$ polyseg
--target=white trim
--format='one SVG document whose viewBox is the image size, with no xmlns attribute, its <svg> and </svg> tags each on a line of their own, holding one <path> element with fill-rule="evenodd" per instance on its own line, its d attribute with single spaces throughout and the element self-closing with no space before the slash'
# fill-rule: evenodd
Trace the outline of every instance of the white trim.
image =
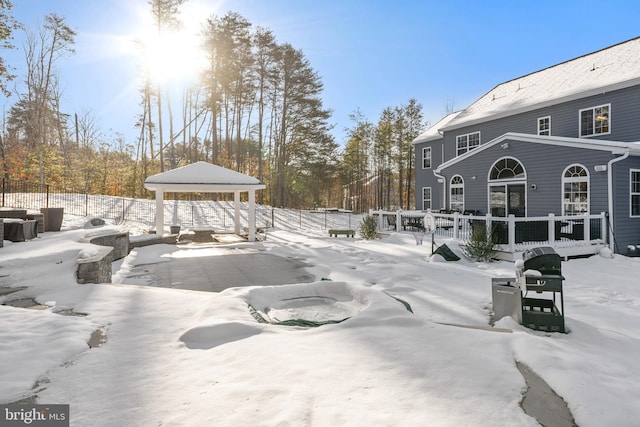
<svg viewBox="0 0 640 427">
<path fill-rule="evenodd" d="M 506 218 L 508 215 L 508 196 L 507 187 L 510 185 L 518 185 L 516 184 L 524 185 L 525 193 L 525 217 L 528 213 L 528 198 L 527 177 L 527 173 L 523 163 L 518 159 L 512 156 L 503 156 L 492 163 L 488 171 L 487 178 L 487 212 L 491 213 L 491 187 L 503 186 L 505 190 L 505 210 Z M 516 178 L 492 180 L 491 177 L 491 172 L 497 163 L 506 159 L 511 159 L 519 163 L 522 168 L 524 176 L 520 178 Z"/>
<path fill-rule="evenodd" d="M 548 116 L 540 117 L 537 120 L 537 135 L 550 136 L 551 134 L 551 117 L 549 114 Z M 544 132 L 549 132 L 546 134 L 541 134 L 541 131 L 540 127 L 541 121 L 546 119 L 547 121 L 548 119 L 548 129 Z"/>
<path fill-rule="evenodd" d="M 496 182 L 517 181 L 527 181 L 527 174 L 526 169 L 521 161 L 515 157 L 511 156 L 503 156 L 493 162 L 490 167 L 488 171 L 487 178 L 487 182 Z M 519 163 L 523 170 L 524 177 L 520 178 L 502 179 L 504 180 L 497 179 L 499 180 L 491 180 L 491 171 L 500 161 L 510 159 L 515 161 Z"/>
<path fill-rule="evenodd" d="M 422 187 L 422 210 L 427 210 L 432 208 L 433 200 L 433 198 L 432 187 Z M 429 189 L 429 197 L 430 195 L 429 202 L 429 207 L 425 207 L 425 189 Z"/>
<path fill-rule="evenodd" d="M 478 148 L 482 145 L 481 136 L 481 132 L 479 131 L 474 131 L 476 132 L 472 132 L 464 134 L 456 135 L 455 140 L 455 142 L 456 156 L 460 156 L 472 151 Z M 462 137 L 466 137 L 466 150 L 464 153 L 460 154 L 459 153 L 458 139 Z M 477 134 L 478 136 L 478 145 L 473 147 L 474 148 L 469 148 L 469 139 L 471 135 L 475 135 Z"/>
<path fill-rule="evenodd" d="M 587 214 L 590 214 L 591 191 L 590 174 L 588 168 L 582 164 L 577 163 L 573 163 L 566 167 L 563 171 L 561 177 L 561 208 L 562 216 L 569 216 L 565 210 L 565 199 L 564 201 L 565 191 L 564 186 L 565 182 L 587 182 Z M 582 168 L 586 173 L 585 179 L 571 178 L 565 178 L 565 175 L 569 169 L 576 166 Z"/>
<path fill-rule="evenodd" d="M 580 109 L 578 113 L 579 129 L 578 137 L 582 138 L 587 138 L 611 134 L 612 120 L 611 121 L 612 115 L 611 103 L 607 104 L 597 105 L 596 106 Z M 591 110 L 592 111 L 597 108 L 601 108 L 606 106 L 608 109 L 608 120 L 607 118 L 608 126 L 608 131 L 600 133 L 595 133 L 595 111 L 593 117 L 593 129 L 594 133 L 586 135 L 582 135 L 582 112 Z"/>
<path fill-rule="evenodd" d="M 465 203 L 465 187 L 464 180 L 462 176 L 456 173 L 449 181 L 449 210 L 453 210 L 452 201 L 452 195 L 451 193 L 454 188 L 462 188 L 462 209 L 460 209 L 460 213 L 464 213 Z M 453 180 L 460 177 L 461 183 L 453 184 Z"/>
<path fill-rule="evenodd" d="M 640 198 L 640 192 L 633 192 L 632 182 L 632 177 L 634 172 L 640 174 L 640 169 L 629 168 L 629 173 L 629 217 L 632 218 L 640 218 L 640 214 L 636 215 L 632 215 L 632 200 L 634 195 L 636 195 Z"/>
<path fill-rule="evenodd" d="M 580 138 L 557 137 L 541 136 L 529 134 L 516 133 L 508 132 L 491 141 L 481 145 L 477 148 L 457 157 L 454 157 L 436 168 L 437 173 L 471 156 L 490 148 L 507 140 L 521 142 L 533 143 L 582 149 L 588 149 L 609 152 L 613 154 L 623 154 L 633 152 L 634 155 L 640 155 L 640 144 L 628 143 L 616 141 L 602 140 L 591 140 Z"/>
<path fill-rule="evenodd" d="M 432 154 L 433 154 L 431 145 L 427 147 L 423 147 L 422 150 L 422 169 L 430 169 L 432 168 L 433 160 Z M 429 154 L 429 166 L 425 168 L 425 154 L 428 150 Z"/>
<path fill-rule="evenodd" d="M 614 235 L 615 225 L 614 203 L 613 198 L 613 165 L 618 162 L 622 161 L 626 159 L 630 156 L 631 150 L 630 146 L 623 154 L 623 155 L 612 159 L 607 163 L 608 197 L 609 228 L 609 249 L 614 250 L 615 246 L 613 243 L 615 242 L 615 233 Z"/>
<path fill-rule="evenodd" d="M 528 194 L 527 181 L 522 179 L 516 180 L 499 180 L 488 182 L 487 189 L 487 212 L 491 214 L 491 188 L 500 187 L 504 188 L 505 192 L 505 219 L 510 215 L 509 210 L 508 201 L 508 187 L 515 185 L 520 185 L 524 186 L 524 194 L 525 198 L 524 205 L 525 213 L 524 217 L 528 217 Z"/>
</svg>

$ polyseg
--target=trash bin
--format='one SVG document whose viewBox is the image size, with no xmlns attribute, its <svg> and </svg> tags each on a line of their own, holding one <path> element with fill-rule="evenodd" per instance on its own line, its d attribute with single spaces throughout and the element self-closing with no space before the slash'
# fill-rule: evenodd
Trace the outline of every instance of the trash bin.
<svg viewBox="0 0 640 427">
<path fill-rule="evenodd" d="M 512 318 L 521 325 L 522 321 L 522 304 L 521 291 L 517 284 L 515 277 L 510 278 L 492 278 L 492 302 L 494 314 L 494 322 L 508 316 Z"/>
</svg>

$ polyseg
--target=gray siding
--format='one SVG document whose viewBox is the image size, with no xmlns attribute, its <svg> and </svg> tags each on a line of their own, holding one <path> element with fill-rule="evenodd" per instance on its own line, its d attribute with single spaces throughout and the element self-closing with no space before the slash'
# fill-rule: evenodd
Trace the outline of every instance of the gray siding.
<svg viewBox="0 0 640 427">
<path fill-rule="evenodd" d="M 415 172 L 416 180 L 415 191 L 416 209 L 422 209 L 422 187 L 432 187 L 432 210 L 438 210 L 443 205 L 442 196 L 442 184 L 437 182 L 437 178 L 434 174 L 435 169 L 442 163 L 442 154 L 443 139 L 432 141 L 415 145 Z M 422 149 L 425 147 L 431 147 L 432 161 L 432 167 L 428 169 L 423 169 L 422 156 Z"/>
<path fill-rule="evenodd" d="M 579 164 L 585 167 L 589 173 L 590 213 L 595 214 L 608 211 L 607 188 L 607 172 L 595 172 L 594 166 L 605 164 L 614 157 L 607 152 L 508 140 L 509 148 L 504 150 L 499 143 L 449 167 L 441 174 L 446 177 L 447 187 L 447 199 L 449 195 L 449 182 L 454 175 L 462 175 L 465 185 L 465 210 L 478 210 L 483 214 L 487 214 L 488 204 L 488 177 L 490 169 L 497 159 L 504 157 L 512 157 L 518 160 L 525 168 L 527 179 L 526 199 L 527 203 L 527 216 L 544 216 L 551 213 L 562 215 L 562 176 L 567 167 L 574 164 Z M 537 186 L 535 190 L 530 188 L 533 183 Z"/>
<path fill-rule="evenodd" d="M 481 132 L 481 144 L 486 143 L 509 132 L 537 134 L 537 118 L 551 116 L 551 135 L 565 137 L 579 137 L 579 110 L 605 104 L 611 104 L 610 117 L 610 125 L 611 133 L 600 137 L 591 137 L 587 139 L 601 139 L 619 141 L 640 141 L 640 90 L 640 86 L 637 86 L 548 107 L 499 119 L 488 121 L 480 124 L 444 132 L 446 161 L 456 157 L 456 136 L 479 131 Z"/>
<path fill-rule="evenodd" d="M 613 219 L 615 235 L 616 251 L 622 254 L 634 254 L 627 249 L 628 245 L 640 245 L 640 218 L 630 217 L 630 169 L 640 169 L 640 158 L 636 157 L 632 157 L 616 163 L 612 169 L 614 181 L 614 215 Z"/>
</svg>

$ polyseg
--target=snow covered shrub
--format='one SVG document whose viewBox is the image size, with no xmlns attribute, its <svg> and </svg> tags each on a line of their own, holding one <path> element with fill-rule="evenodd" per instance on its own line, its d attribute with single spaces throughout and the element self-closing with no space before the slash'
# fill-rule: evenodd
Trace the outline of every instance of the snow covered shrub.
<svg viewBox="0 0 640 427">
<path fill-rule="evenodd" d="M 375 239 L 377 236 L 377 226 L 375 218 L 371 215 L 366 215 L 363 219 L 359 227 L 359 232 L 362 238 L 368 240 Z"/>
<path fill-rule="evenodd" d="M 488 233 L 486 228 L 483 223 L 482 226 L 474 227 L 472 229 L 470 240 L 466 243 L 466 250 L 470 256 L 474 258 L 478 261 L 489 261 L 493 260 L 496 254 L 497 250 L 495 246 L 496 245 L 493 233 Z"/>
</svg>

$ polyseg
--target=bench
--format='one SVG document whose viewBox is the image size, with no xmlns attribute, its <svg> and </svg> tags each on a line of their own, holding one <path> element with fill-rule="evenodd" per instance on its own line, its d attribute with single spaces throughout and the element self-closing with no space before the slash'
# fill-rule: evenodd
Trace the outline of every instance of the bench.
<svg viewBox="0 0 640 427">
<path fill-rule="evenodd" d="M 352 239 L 355 235 L 355 231 L 353 230 L 329 230 L 329 235 L 332 237 L 338 237 L 338 235 L 344 235 L 348 237 L 352 237 Z"/>
<path fill-rule="evenodd" d="M 0 218 L 18 219 L 27 220 L 27 210 L 25 209 L 14 209 L 11 208 L 7 209 L 0 209 Z"/>
<path fill-rule="evenodd" d="M 196 228 L 192 230 L 194 234 L 193 239 L 194 242 L 201 243 L 212 242 L 214 241 L 213 234 L 215 234 L 215 230 L 212 228 Z"/>
</svg>

